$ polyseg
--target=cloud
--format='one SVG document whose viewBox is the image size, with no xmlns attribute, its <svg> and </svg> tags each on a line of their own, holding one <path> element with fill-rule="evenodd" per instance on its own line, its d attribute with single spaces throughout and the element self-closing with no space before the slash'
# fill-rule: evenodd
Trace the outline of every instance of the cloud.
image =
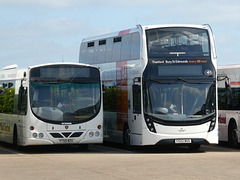
<svg viewBox="0 0 240 180">
<path fill-rule="evenodd" d="M 239 1 L 235 0 L 230 1 L 224 0 L 201 0 L 201 2 L 194 0 L 180 0 L 182 1 L 174 0 L 171 0 L 163 2 L 159 1 L 153 9 L 151 13 L 145 19 L 152 21 L 157 20 L 162 23 L 189 23 L 193 24 L 206 23 L 216 24 L 231 23 L 235 22 L 240 23 L 240 5 Z"/>
<path fill-rule="evenodd" d="M 81 40 L 85 37 L 93 36 L 132 27 L 139 23 L 143 25 L 181 23 L 199 24 L 208 23 L 212 26 L 216 38 L 218 54 L 220 58 L 226 58 L 226 53 L 234 55 L 234 48 L 239 48 L 238 41 L 238 31 L 240 24 L 240 0 L 200 0 L 167 0 L 151 0 L 140 2 L 136 0 L 131 1 L 127 0 L 118 1 L 108 0 L 89 0 L 85 1 L 81 0 L 41 0 L 37 1 L 29 0 L 0 0 L 0 38 L 1 40 L 0 47 L 2 51 L 0 59 L 4 59 L 8 62 L 17 60 L 21 63 L 32 63 L 34 59 L 40 62 L 48 60 L 60 60 L 63 53 L 64 59 L 77 59 Z"/>
<path fill-rule="evenodd" d="M 149 15 L 143 18 L 149 21 L 152 21 L 159 18 L 159 22 L 163 22 L 167 21 L 181 23 L 183 20 L 191 23 L 198 22 L 220 23 L 225 22 L 240 22 L 240 10 L 240 4 L 238 0 L 201 0 L 201 2 L 198 0 L 167 0 L 169 1 L 161 0 L 152 0 L 144 1 L 140 3 L 136 0 L 129 1 L 129 0 L 116 1 L 110 0 L 89 0 L 85 1 L 81 0 L 41 0 L 37 1 L 29 0 L 5 0 L 7 1 L 0 0 L 0 8 L 24 8 L 55 9 L 66 9 L 77 8 L 80 10 L 87 8 L 92 9 L 89 11 L 89 15 L 95 11 L 99 11 L 102 9 L 106 9 L 106 14 L 113 15 L 114 11 L 119 10 L 123 10 L 122 13 L 123 15 L 127 9 L 129 12 L 133 11 L 133 16 L 138 16 L 140 20 L 143 17 L 139 17 L 133 9 L 137 9 L 138 14 L 143 14 L 147 11 Z"/>
<path fill-rule="evenodd" d="M 193 2 L 196 4 L 200 4 L 199 1 L 189 0 L 181 0 L 183 1 L 175 0 L 167 0 L 169 1 L 161 0 L 151 0 L 139 2 L 138 0 L 131 0 L 133 1 L 125 0 L 118 1 L 108 0 L 90 0 L 86 1 L 80 0 L 41 0 L 37 1 L 29 0 L 1 0 L 0 3 L 0 7 L 30 7 L 51 8 L 66 8 L 79 7 L 84 8 L 88 7 L 97 8 L 112 7 L 116 9 L 117 8 L 125 8 L 123 9 L 132 8 L 160 8 L 165 6 L 174 7 L 176 3 L 181 5 L 190 4 Z M 202 0 L 201 2 L 202 4 L 202 1 L 209 1 L 207 0 Z M 182 8 L 182 5 L 178 7 Z M 221 1 L 223 0 L 218 0 Z"/>
<path fill-rule="evenodd" d="M 8 0 L 6 1 L 0 1 L 0 7 L 32 7 L 49 8 L 67 8 L 71 7 L 75 4 L 78 3 L 79 5 L 79 1 L 77 0 L 42 0 L 38 1 L 28 0 Z"/>
<path fill-rule="evenodd" d="M 87 22 L 83 21 L 79 21 L 71 19 L 65 17 L 62 17 L 58 18 L 54 18 L 41 21 L 33 21 L 15 26 L 11 26 L 1 25 L 0 28 L 0 37 L 1 39 L 5 39 L 12 38 L 10 39 L 21 38 L 28 38 L 26 39 L 35 38 L 41 38 L 48 37 L 48 38 L 71 36 L 76 35 L 80 32 L 85 30 L 86 31 L 85 27 L 88 27 Z"/>
<path fill-rule="evenodd" d="M 89 7 L 96 7 L 115 6 L 115 8 L 124 5 L 126 8 L 126 2 L 128 6 L 132 4 L 134 4 L 129 1 L 124 0 L 120 2 L 109 0 L 100 0 L 102 1 L 96 0 L 90 0 L 86 1 L 80 0 L 41 0 L 37 1 L 29 0 L 12 0 L 2 1 L 4 0 L 0 1 L 0 7 L 31 7 L 50 8 L 70 8 L 75 7 L 77 6 L 82 8 Z M 135 5 L 140 3 L 138 3 L 134 2 Z"/>
</svg>

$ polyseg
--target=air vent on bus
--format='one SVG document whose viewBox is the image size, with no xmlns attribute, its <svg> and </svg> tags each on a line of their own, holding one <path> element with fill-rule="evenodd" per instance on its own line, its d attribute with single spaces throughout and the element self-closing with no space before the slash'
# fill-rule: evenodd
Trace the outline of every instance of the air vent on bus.
<svg viewBox="0 0 240 180">
<path fill-rule="evenodd" d="M 81 136 L 83 132 L 77 132 L 73 133 L 70 137 L 80 137 Z"/>
<path fill-rule="evenodd" d="M 71 132 L 65 132 L 67 133 L 62 133 L 62 135 L 66 137 L 66 138 L 70 136 Z"/>
<path fill-rule="evenodd" d="M 79 137 L 84 133 L 82 132 L 73 132 L 75 133 L 69 132 L 64 132 L 60 133 L 50 133 L 53 138 L 69 138 L 67 137 L 75 138 Z"/>
<path fill-rule="evenodd" d="M 63 138 L 63 136 L 59 133 L 49 133 L 53 136 L 51 137 L 58 138 Z"/>
</svg>

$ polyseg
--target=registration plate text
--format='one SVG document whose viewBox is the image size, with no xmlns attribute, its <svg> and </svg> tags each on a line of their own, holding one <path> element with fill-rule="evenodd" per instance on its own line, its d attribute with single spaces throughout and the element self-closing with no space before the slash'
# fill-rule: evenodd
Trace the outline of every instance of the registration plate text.
<svg viewBox="0 0 240 180">
<path fill-rule="evenodd" d="M 59 139 L 59 142 L 62 143 L 73 143 L 74 141 L 74 139 Z"/>
<path fill-rule="evenodd" d="M 192 142 L 191 139 L 175 139 L 175 144 L 188 144 Z"/>
</svg>

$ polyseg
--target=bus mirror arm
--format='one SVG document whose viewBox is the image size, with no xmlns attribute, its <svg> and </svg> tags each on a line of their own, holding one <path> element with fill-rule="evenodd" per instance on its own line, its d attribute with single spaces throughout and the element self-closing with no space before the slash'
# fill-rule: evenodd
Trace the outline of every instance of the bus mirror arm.
<svg viewBox="0 0 240 180">
<path fill-rule="evenodd" d="M 226 91 L 231 91 L 231 87 L 229 83 L 230 82 L 225 81 L 225 87 Z"/>
<path fill-rule="evenodd" d="M 225 76 L 225 88 L 227 91 L 231 91 L 231 89 L 230 80 L 228 76 Z"/>
<path fill-rule="evenodd" d="M 105 87 L 103 83 L 102 86 L 102 93 L 105 94 Z"/>
</svg>

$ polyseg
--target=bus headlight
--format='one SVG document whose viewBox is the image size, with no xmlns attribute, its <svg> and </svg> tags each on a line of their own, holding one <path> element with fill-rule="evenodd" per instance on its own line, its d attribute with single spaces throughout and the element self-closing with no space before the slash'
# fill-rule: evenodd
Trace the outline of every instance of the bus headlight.
<svg viewBox="0 0 240 180">
<path fill-rule="evenodd" d="M 89 137 L 93 137 L 94 136 L 94 132 L 90 131 L 92 132 L 89 132 Z"/>
<path fill-rule="evenodd" d="M 100 134 L 100 132 L 98 131 L 97 132 L 96 130 L 95 135 L 97 138 Z"/>
<path fill-rule="evenodd" d="M 39 138 L 43 138 L 44 136 L 44 134 L 43 133 L 39 133 Z"/>
<path fill-rule="evenodd" d="M 37 133 L 36 132 L 32 134 L 33 138 L 37 138 Z"/>
<path fill-rule="evenodd" d="M 145 121 L 147 126 L 149 130 L 150 131 L 156 133 L 156 130 L 154 126 L 153 121 L 151 117 L 145 116 Z"/>
<path fill-rule="evenodd" d="M 216 117 L 213 117 L 210 123 L 209 131 L 208 132 L 212 131 L 215 127 L 216 123 Z"/>
</svg>

